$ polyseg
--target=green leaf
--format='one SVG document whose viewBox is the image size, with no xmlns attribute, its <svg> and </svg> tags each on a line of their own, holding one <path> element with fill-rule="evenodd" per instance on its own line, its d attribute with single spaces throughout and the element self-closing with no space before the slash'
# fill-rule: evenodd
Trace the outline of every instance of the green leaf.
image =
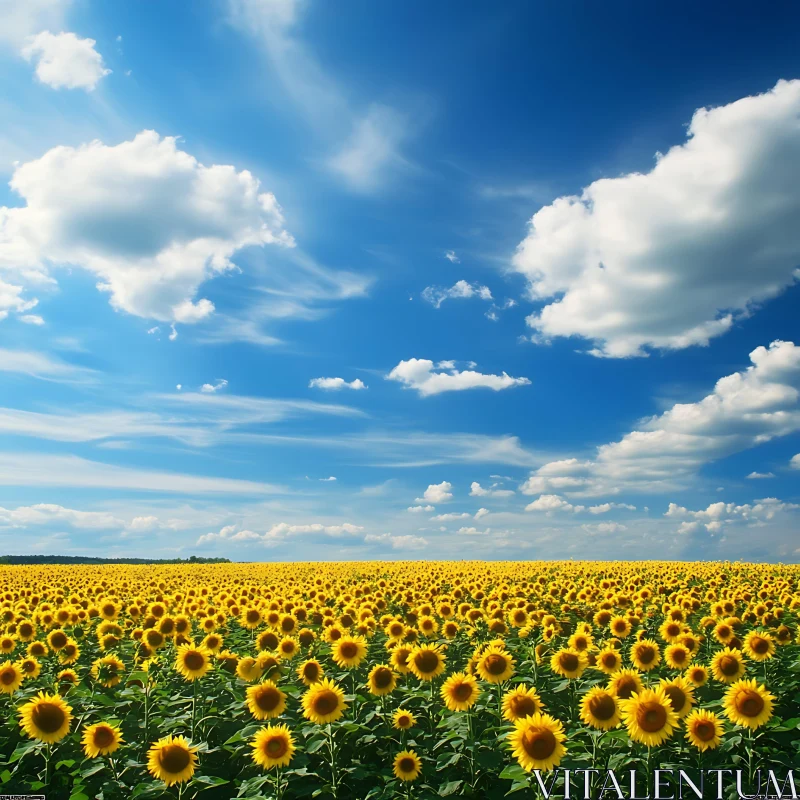
<svg viewBox="0 0 800 800">
<path fill-rule="evenodd" d="M 444 784 L 440 787 L 438 792 L 439 796 L 444 797 L 449 796 L 453 794 L 458 791 L 461 787 L 463 782 L 460 780 L 456 781 L 450 781 Z"/>
<path fill-rule="evenodd" d="M 516 781 L 524 780 L 527 785 L 527 774 L 521 766 L 517 764 L 513 764 L 505 767 L 502 771 L 499 776 L 502 779 L 508 779 Z"/>
</svg>

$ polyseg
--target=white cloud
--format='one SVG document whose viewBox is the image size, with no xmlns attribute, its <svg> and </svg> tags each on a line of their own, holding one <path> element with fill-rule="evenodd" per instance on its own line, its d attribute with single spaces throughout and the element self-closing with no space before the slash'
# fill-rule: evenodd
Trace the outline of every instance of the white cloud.
<svg viewBox="0 0 800 800">
<path fill-rule="evenodd" d="M 548 463 L 537 470 L 520 488 L 527 494 L 561 491 L 568 495 L 596 496 L 603 494 L 616 494 L 624 488 L 645 491 L 669 491 L 688 485 L 703 465 L 776 438 L 800 431 L 800 348 L 789 342 L 774 341 L 769 347 L 759 347 L 750 353 L 752 366 L 717 380 L 714 391 L 698 402 L 675 405 L 660 415 L 642 421 L 637 429 L 627 434 L 619 441 L 599 446 L 595 460 L 567 459 Z"/>
<path fill-rule="evenodd" d="M 408 134 L 408 122 L 405 117 L 394 109 L 385 105 L 373 104 L 364 116 L 355 120 L 349 137 L 342 146 L 327 162 L 328 168 L 342 179 L 354 191 L 368 193 L 380 188 L 392 175 L 411 168 L 409 162 L 402 156 L 401 147 Z"/>
<path fill-rule="evenodd" d="M 334 476 L 329 476 L 331 477 L 323 478 L 318 479 L 323 482 L 334 482 L 338 479 Z"/>
<path fill-rule="evenodd" d="M 396 535 L 389 533 L 383 534 L 367 534 L 364 538 L 365 543 L 372 544 L 389 544 L 393 549 L 412 550 L 419 550 L 428 546 L 428 542 L 425 538 L 411 535 Z"/>
<path fill-rule="evenodd" d="M 0 43 L 15 49 L 21 48 L 29 36 L 49 28 L 54 30 L 63 28 L 66 11 L 70 4 L 70 0 L 25 0 L 21 2 L 17 0 L 0 0 Z"/>
<path fill-rule="evenodd" d="M 703 527 L 713 535 L 719 533 L 730 524 L 743 523 L 753 527 L 761 527 L 768 522 L 783 514 L 800 510 L 800 504 L 787 503 L 774 498 L 755 499 L 752 504 L 738 504 L 720 502 L 712 503 L 705 509 L 693 511 L 671 502 L 664 516 L 671 519 L 683 519 L 677 531 L 679 534 L 696 533 Z"/>
<path fill-rule="evenodd" d="M 475 513 L 474 518 L 476 521 L 482 518 L 490 513 L 491 512 L 487 509 L 485 508 L 481 508 Z"/>
<path fill-rule="evenodd" d="M 0 486 L 19 486 L 80 487 L 185 494 L 189 495 L 224 494 L 265 495 L 282 491 L 278 486 L 252 481 L 200 476 L 123 467 L 89 460 L 75 456 L 17 453 L 0 453 Z"/>
<path fill-rule="evenodd" d="M 194 323 L 213 312 L 213 304 L 205 298 L 195 299 L 199 288 L 208 279 L 238 269 L 230 259 L 242 248 L 269 244 L 294 245 L 292 238 L 283 228 L 283 216 L 273 194 L 262 192 L 259 182 L 249 172 L 222 165 L 205 166 L 178 147 L 175 137 L 161 138 L 155 131 L 143 131 L 132 140 L 111 147 L 97 141 L 78 147 L 57 147 L 15 169 L 9 186 L 26 202 L 22 207 L 0 207 L 0 270 L 15 271 L 25 282 L 52 281 L 48 273 L 53 265 L 69 265 L 87 270 L 98 278 L 97 288 L 110 294 L 112 307 L 138 316 L 173 323 L 171 340 L 178 336 L 173 322 Z"/>
<path fill-rule="evenodd" d="M 439 308 L 445 300 L 452 299 L 470 299 L 476 297 L 483 300 L 490 301 L 493 299 L 490 289 L 486 286 L 475 283 L 470 283 L 462 279 L 458 281 L 451 287 L 445 287 L 429 286 L 424 289 L 421 294 L 422 298 L 437 308 Z"/>
<path fill-rule="evenodd" d="M 441 514 L 431 517 L 431 520 L 434 521 L 444 522 L 453 521 L 461 519 L 467 519 L 472 517 L 472 515 L 466 512 L 459 513 L 453 512 L 449 513 Z"/>
<path fill-rule="evenodd" d="M 30 299 L 26 299 L 21 296 L 24 290 L 22 286 L 8 283 L 0 279 L 0 320 L 5 319 L 11 312 L 24 315 L 24 312 L 28 311 L 37 305 L 38 300 L 34 298 Z M 19 317 L 24 321 L 25 317 Z"/>
<path fill-rule="evenodd" d="M 94 49 L 96 42 L 90 38 L 82 39 L 70 31 L 53 34 L 49 31 L 43 31 L 28 38 L 21 52 L 25 59 L 36 63 L 36 75 L 40 82 L 54 89 L 84 89 L 92 92 L 102 78 L 112 72 L 105 66 L 101 55 Z"/>
<path fill-rule="evenodd" d="M 795 469 L 800 469 L 800 452 L 790 459 L 790 468 Z"/>
<path fill-rule="evenodd" d="M 496 484 L 488 488 L 483 488 L 479 482 L 471 482 L 470 496 L 483 497 L 491 497 L 500 498 L 513 496 L 515 494 L 514 490 L 502 489 L 493 488 L 498 484 Z"/>
<path fill-rule="evenodd" d="M 797 172 L 800 156 L 797 121 L 800 110 L 800 80 L 780 81 L 771 91 L 717 108 L 696 110 L 688 130 L 688 141 L 658 156 L 652 171 L 594 181 L 578 196 L 562 196 L 532 216 L 529 233 L 514 256 L 514 267 L 529 279 L 531 297 L 550 302 L 527 319 L 530 326 L 544 337 L 579 336 L 595 343 L 594 354 L 612 357 L 645 356 L 646 348 L 677 349 L 703 344 L 729 330 L 738 315 L 748 313 L 756 303 L 776 296 L 794 282 L 800 260 L 800 183 Z"/>
<path fill-rule="evenodd" d="M 607 513 L 613 509 L 617 509 L 635 511 L 636 507 L 630 504 L 607 502 L 599 505 L 592 506 L 587 509 L 591 514 L 598 515 Z"/>
<path fill-rule="evenodd" d="M 554 494 L 544 494 L 525 507 L 525 511 L 542 511 L 549 514 L 556 511 L 561 511 L 578 513 L 584 510 L 584 506 L 580 505 L 573 505 L 562 497 Z"/>
<path fill-rule="evenodd" d="M 497 391 L 517 386 L 531 384 L 528 378 L 513 378 L 504 372 L 500 375 L 484 374 L 471 370 L 459 371 L 455 369 L 434 372 L 434 364 L 431 360 L 411 358 L 400 362 L 385 378 L 400 382 L 407 388 L 415 389 L 423 397 L 450 391 L 460 391 L 477 388 L 487 388 Z"/>
<path fill-rule="evenodd" d="M 480 536 L 488 535 L 491 531 L 490 527 L 483 531 L 481 531 L 476 528 L 472 526 L 467 527 L 463 527 L 458 530 L 456 534 L 471 536 L 473 535 Z"/>
<path fill-rule="evenodd" d="M 431 505 L 419 505 L 415 506 L 407 507 L 407 511 L 411 513 L 424 513 L 431 512 L 435 510 L 435 506 Z"/>
<path fill-rule="evenodd" d="M 452 263 L 460 263 L 460 258 L 456 254 L 454 250 L 447 250 L 444 255 L 445 258 Z"/>
<path fill-rule="evenodd" d="M 0 525 L 7 525 L 15 527 L 22 527 L 46 525 L 54 523 L 67 524 L 74 528 L 92 530 L 112 529 L 117 528 L 122 529 L 126 526 L 124 520 L 105 512 L 81 511 L 54 504 L 37 504 L 30 506 L 22 506 L 12 510 L 0 507 Z"/>
<path fill-rule="evenodd" d="M 444 481 L 439 484 L 431 484 L 425 491 L 422 498 L 417 498 L 415 502 L 422 503 L 426 502 L 432 504 L 446 503 L 453 499 L 452 486 L 450 482 Z"/>
<path fill-rule="evenodd" d="M 340 377 L 321 377 L 312 379 L 309 383 L 309 388 L 316 388 L 329 391 L 336 391 L 344 389 L 357 390 L 363 390 L 368 388 L 359 378 L 349 382 Z"/>
<path fill-rule="evenodd" d="M 0 372 L 17 373 L 48 380 L 61 382 L 84 381 L 90 378 L 93 374 L 92 370 L 67 363 L 46 354 L 33 351 L 12 350 L 0 347 Z"/>
<path fill-rule="evenodd" d="M 591 535 L 598 534 L 623 532 L 627 530 L 627 526 L 616 521 L 593 524 L 584 524 L 580 527 Z"/>
<path fill-rule="evenodd" d="M 746 478 L 751 480 L 764 479 L 774 478 L 775 476 L 772 472 L 760 473 L 762 472 L 753 471 L 746 476 Z"/>
<path fill-rule="evenodd" d="M 46 324 L 44 320 L 41 316 L 37 315 L 26 314 L 19 317 L 19 320 L 24 323 L 39 326 Z"/>
<path fill-rule="evenodd" d="M 200 391 L 203 393 L 212 394 L 223 389 L 227 387 L 228 383 L 227 379 L 220 379 L 214 384 L 206 383 L 202 385 Z"/>
</svg>

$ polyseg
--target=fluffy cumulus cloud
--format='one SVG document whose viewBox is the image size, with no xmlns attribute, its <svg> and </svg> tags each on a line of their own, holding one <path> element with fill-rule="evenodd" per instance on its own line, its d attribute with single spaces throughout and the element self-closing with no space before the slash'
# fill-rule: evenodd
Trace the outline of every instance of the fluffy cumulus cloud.
<svg viewBox="0 0 800 800">
<path fill-rule="evenodd" d="M 453 499 L 452 486 L 450 482 L 444 481 L 439 484 L 430 484 L 421 498 L 417 498 L 415 502 L 422 503 L 426 503 L 435 504 L 448 502 Z"/>
<path fill-rule="evenodd" d="M 582 529 L 591 535 L 617 533 L 627 531 L 627 526 L 621 523 L 611 521 L 593 524 L 588 523 L 581 526 Z"/>
<path fill-rule="evenodd" d="M 434 511 L 435 507 L 432 505 L 417 505 L 408 507 L 407 510 L 410 513 L 426 513 Z"/>
<path fill-rule="evenodd" d="M 721 502 L 711 504 L 705 509 L 693 511 L 671 502 L 664 517 L 681 521 L 676 532 L 683 534 L 697 533 L 703 528 L 712 535 L 720 533 L 730 524 L 743 523 L 751 527 L 762 527 L 780 515 L 800 510 L 800 505 L 781 501 L 776 498 L 763 498 L 752 503 L 740 505 Z"/>
<path fill-rule="evenodd" d="M 800 452 L 790 459 L 790 468 L 800 470 Z"/>
<path fill-rule="evenodd" d="M 686 142 L 657 157 L 652 171 L 595 181 L 578 196 L 563 196 L 538 211 L 531 220 L 529 233 L 519 247 L 512 263 L 529 280 L 531 297 L 547 304 L 527 320 L 538 337 L 579 336 L 595 343 L 593 354 L 620 358 L 645 355 L 648 348 L 677 349 L 704 344 L 728 330 L 738 316 L 750 312 L 756 303 L 777 296 L 796 279 L 800 255 L 800 80 L 781 81 L 770 91 L 716 108 L 696 110 L 688 129 Z"/>
<path fill-rule="evenodd" d="M 200 391 L 207 394 L 212 394 L 222 390 L 227 387 L 228 383 L 227 379 L 218 379 L 214 384 L 206 383 L 202 385 Z"/>
<path fill-rule="evenodd" d="M 488 388 L 495 391 L 531 384 L 528 378 L 514 378 L 503 372 L 502 375 L 484 374 L 472 369 L 461 371 L 452 366 L 453 362 L 442 362 L 449 366 L 443 370 L 438 368 L 443 364 L 434 365 L 434 361 L 413 358 L 401 362 L 387 375 L 387 379 L 402 383 L 404 387 L 416 390 L 423 397 L 451 391 L 460 391 L 478 388 Z"/>
<path fill-rule="evenodd" d="M 236 542 L 258 543 L 267 546 L 276 546 L 296 537 L 306 535 L 317 535 L 325 537 L 340 538 L 363 533 L 364 527 L 346 523 L 334 525 L 325 525 L 321 523 L 301 524 L 293 524 L 282 522 L 272 526 L 262 534 L 246 529 L 242 529 L 237 525 L 228 525 L 218 531 L 205 534 L 199 537 L 197 541 L 197 545 L 216 543 L 222 540 Z"/>
<path fill-rule="evenodd" d="M 283 216 L 274 195 L 263 191 L 253 174 L 223 165 L 205 166 L 178 147 L 175 137 L 161 137 L 155 131 L 143 131 L 131 140 L 110 147 L 97 140 L 79 147 L 55 147 L 38 159 L 17 167 L 9 184 L 25 204 L 17 208 L 0 207 L 0 274 L 16 274 L 18 284 L 53 283 L 51 272 L 61 265 L 82 268 L 97 277 L 97 288 L 109 294 L 112 307 L 138 316 L 168 322 L 195 323 L 211 314 L 215 308 L 208 299 L 195 297 L 205 280 L 237 269 L 231 259 L 242 248 L 269 244 L 294 245 L 291 237 L 283 228 Z"/>
<path fill-rule="evenodd" d="M 87 38 L 79 38 L 75 33 L 65 32 L 54 34 L 49 31 L 43 31 L 29 38 L 22 50 L 23 58 L 35 64 L 35 73 L 40 82 L 54 89 L 82 89 L 93 92 L 100 80 L 111 72 L 104 64 L 102 56 L 95 50 L 95 40 Z"/>
<path fill-rule="evenodd" d="M 365 543 L 370 544 L 387 545 L 396 550 L 419 550 L 424 548 L 428 545 L 428 541 L 423 537 L 408 535 L 395 535 L 388 532 L 383 534 L 367 534 L 364 538 Z"/>
<path fill-rule="evenodd" d="M 432 521 L 446 522 L 472 518 L 472 515 L 466 512 L 453 512 L 451 513 L 446 513 L 437 515 L 431 518 Z"/>
<path fill-rule="evenodd" d="M 482 487 L 479 482 L 471 482 L 470 496 L 479 497 L 490 497 L 501 498 L 513 496 L 515 494 L 514 490 L 496 488 L 499 484 L 496 483 L 487 488 Z"/>
<path fill-rule="evenodd" d="M 574 505 L 559 495 L 551 494 L 544 494 L 525 507 L 525 511 L 541 511 L 549 514 L 557 511 L 561 511 L 578 513 L 585 510 L 584 505 Z"/>
<path fill-rule="evenodd" d="M 686 486 L 705 464 L 800 430 L 800 348 L 791 342 L 775 341 L 768 347 L 759 347 L 750 353 L 751 367 L 719 379 L 712 392 L 698 402 L 675 405 L 662 414 L 642 421 L 639 427 L 616 442 L 599 446 L 595 459 L 583 460 L 572 458 L 548 463 L 536 470 L 520 488 L 527 494 L 558 492 L 575 496 L 595 496 L 603 494 L 615 494 L 624 489 L 647 491 L 667 491 Z"/>
<path fill-rule="evenodd" d="M 424 289 L 421 294 L 422 298 L 437 308 L 441 307 L 442 303 L 449 299 L 466 299 L 477 298 L 488 301 L 493 299 L 490 289 L 486 286 L 475 283 L 470 283 L 464 280 L 459 280 L 451 287 L 445 287 L 429 286 Z"/>
<path fill-rule="evenodd" d="M 137 516 L 128 521 L 106 511 L 87 511 L 74 509 L 55 504 L 42 503 L 29 506 L 21 506 L 14 509 L 0 508 L 0 527 L 25 528 L 58 525 L 83 530 L 119 530 L 125 533 L 151 532 L 157 530 L 180 530 L 186 527 L 186 522 L 179 519 L 170 519 L 163 521 L 155 516 Z"/>
<path fill-rule="evenodd" d="M 635 511 L 636 507 L 633 505 L 622 503 L 607 502 L 599 505 L 592 506 L 587 509 L 590 514 L 599 515 L 607 513 L 614 509 Z"/>
<path fill-rule="evenodd" d="M 356 390 L 363 390 L 368 388 L 359 378 L 349 382 L 340 377 L 321 377 L 312 379 L 309 383 L 309 388 L 316 388 L 328 391 L 337 391 L 345 389 Z"/>
<path fill-rule="evenodd" d="M 768 472 L 764 473 L 755 471 L 753 471 L 746 476 L 747 479 L 751 480 L 768 479 L 776 477 L 772 472 Z"/>
</svg>

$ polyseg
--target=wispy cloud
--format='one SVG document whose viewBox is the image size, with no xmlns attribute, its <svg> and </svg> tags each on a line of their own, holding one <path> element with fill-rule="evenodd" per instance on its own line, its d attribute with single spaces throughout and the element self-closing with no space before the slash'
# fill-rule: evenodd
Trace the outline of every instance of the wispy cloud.
<svg viewBox="0 0 800 800">
<path fill-rule="evenodd" d="M 0 372 L 16 373 L 51 381 L 80 383 L 92 380 L 96 374 L 93 370 L 87 368 L 74 365 L 44 353 L 33 351 L 13 350 L 5 348 L 0 348 Z"/>
</svg>

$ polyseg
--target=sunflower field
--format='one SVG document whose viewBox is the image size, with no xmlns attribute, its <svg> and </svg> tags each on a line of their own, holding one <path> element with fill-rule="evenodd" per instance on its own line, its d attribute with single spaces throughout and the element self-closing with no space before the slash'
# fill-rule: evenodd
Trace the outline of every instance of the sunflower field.
<svg viewBox="0 0 800 800">
<path fill-rule="evenodd" d="M 800 763 L 800 567 L 735 563 L 571 562 L 382 562 L 323 564 L 230 564 L 165 566 L 1 567 L 0 631 L 0 794 L 35 793 L 68 800 L 140 798 L 396 798 L 537 796 L 539 780 L 553 769 L 740 769 L 750 780 L 762 766 L 786 770 Z"/>
</svg>

